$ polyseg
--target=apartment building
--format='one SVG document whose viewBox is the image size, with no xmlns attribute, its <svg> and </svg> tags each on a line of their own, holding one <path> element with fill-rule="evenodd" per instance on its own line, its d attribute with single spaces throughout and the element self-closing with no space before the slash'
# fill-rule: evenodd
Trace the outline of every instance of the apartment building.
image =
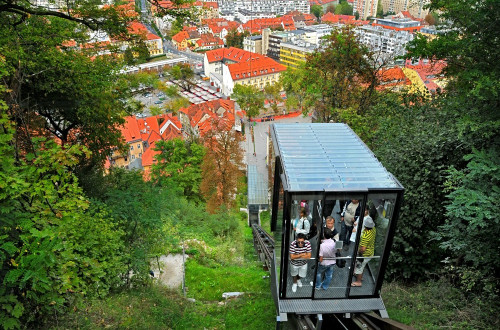
<svg viewBox="0 0 500 330">
<path fill-rule="evenodd" d="M 359 14 L 359 18 L 361 19 L 365 19 L 369 16 L 372 17 L 376 17 L 377 9 L 379 0 L 354 0 L 353 3 L 353 13 L 358 12 Z"/>
<path fill-rule="evenodd" d="M 303 42 L 291 43 L 281 43 L 280 48 L 280 63 L 288 67 L 295 69 L 307 61 L 307 57 L 311 54 L 317 49 L 317 45 L 313 45 L 309 43 L 301 41 Z"/>
<path fill-rule="evenodd" d="M 249 36 L 244 38 L 243 43 L 243 48 L 246 52 L 247 51 L 259 54 L 265 54 L 263 53 L 262 40 L 262 35 L 258 35 L 260 36 Z"/>
<path fill-rule="evenodd" d="M 391 12 L 396 14 L 400 12 L 408 11 L 411 15 L 417 18 L 423 19 L 429 13 L 428 9 L 424 9 L 424 6 L 431 0 L 381 0 L 381 4 L 383 8 L 384 13 Z"/>
<path fill-rule="evenodd" d="M 271 15 L 274 17 L 277 15 L 283 15 L 292 11 L 298 11 L 304 13 L 310 13 L 310 8 L 308 0 L 235 0 L 219 0 L 219 7 L 221 12 L 233 12 L 235 13 L 241 10 L 245 10 L 255 15 L 259 13 Z"/>
<path fill-rule="evenodd" d="M 279 73 L 287 69 L 286 67 L 267 57 L 260 54 L 250 52 L 232 47 L 205 52 L 204 65 L 205 75 L 209 77 L 212 84 L 221 90 L 224 95 L 231 95 L 236 84 L 252 85 L 261 88 L 268 84 L 274 84 L 279 78 Z"/>
<path fill-rule="evenodd" d="M 390 30 L 377 26 L 366 25 L 364 26 L 357 27 L 355 31 L 358 36 L 360 42 L 368 46 L 372 51 L 385 53 L 392 56 L 392 57 L 404 55 L 406 52 L 405 47 L 407 43 L 414 39 L 414 35 L 407 31 L 398 31 Z"/>
</svg>

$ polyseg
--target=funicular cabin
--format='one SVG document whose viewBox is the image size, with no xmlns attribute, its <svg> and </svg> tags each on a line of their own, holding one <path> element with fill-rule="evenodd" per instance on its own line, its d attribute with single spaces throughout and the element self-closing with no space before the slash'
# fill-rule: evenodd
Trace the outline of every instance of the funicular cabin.
<svg viewBox="0 0 500 330">
<path fill-rule="evenodd" d="M 338 123 L 314 124 L 273 124 L 271 130 L 272 144 L 270 154 L 274 170 L 269 177 L 273 183 L 271 230 L 274 234 L 274 261 L 271 267 L 271 288 L 277 311 L 277 326 L 293 315 L 312 315 L 320 327 L 323 314 L 334 314 L 348 317 L 353 313 L 376 311 L 383 317 L 388 317 L 380 293 L 402 199 L 404 189 L 394 176 L 387 171 L 363 142 L 347 125 Z M 341 233 L 341 209 L 348 201 L 358 200 L 360 216 L 357 221 L 357 227 L 346 245 L 339 249 L 342 244 L 336 242 L 336 247 L 342 254 L 331 259 L 347 261 L 344 268 L 334 267 L 333 277 L 327 289 L 315 290 L 321 240 L 323 236 L 326 216 L 333 216 L 335 229 Z M 302 286 L 293 288 L 290 260 L 290 245 L 296 237 L 293 228 L 295 222 L 299 218 L 301 209 L 306 211 L 309 222 L 317 227 L 317 233 L 309 239 L 312 249 L 311 258 L 307 260 L 307 275 L 301 279 Z M 369 213 L 376 229 L 374 252 L 369 258 L 358 255 L 360 240 L 364 227 L 363 221 L 365 208 Z M 355 281 L 354 272 L 357 261 L 370 260 L 362 272 L 362 286 L 351 286 Z"/>
</svg>

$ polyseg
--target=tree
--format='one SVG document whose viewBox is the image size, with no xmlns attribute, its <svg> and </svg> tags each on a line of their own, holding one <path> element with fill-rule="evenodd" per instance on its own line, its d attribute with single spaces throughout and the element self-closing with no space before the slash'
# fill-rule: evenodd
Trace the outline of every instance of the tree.
<svg viewBox="0 0 500 330">
<path fill-rule="evenodd" d="M 335 10 L 335 14 L 346 15 L 352 15 L 353 13 L 353 7 L 346 2 L 340 2 L 339 5 L 336 6 Z"/>
<path fill-rule="evenodd" d="M 207 203 L 207 210 L 213 214 L 222 206 L 227 209 L 231 209 L 234 205 L 234 197 L 236 194 L 239 180 L 243 175 L 243 153 L 240 144 L 242 139 L 240 134 L 233 129 L 231 123 L 224 119 L 217 119 L 212 121 L 212 129 L 202 138 L 207 151 L 204 157 L 202 167 L 202 174 L 201 191 Z"/>
<path fill-rule="evenodd" d="M 14 143 L 14 126 L 4 111 L 7 105 L 0 100 L 1 115 L 0 120 L 0 181 L 0 212 L 3 220 L 0 229 L 0 301 L 2 305 L 0 315 L 4 328 L 32 327 L 49 314 L 64 310 L 77 295 L 99 296 L 108 294 L 109 289 L 119 286 L 119 277 L 125 270 L 121 254 L 124 248 L 121 238 L 123 233 L 105 210 L 94 209 L 78 185 L 78 180 L 69 169 L 77 163 L 81 153 L 86 153 L 85 147 L 75 146 L 63 148 L 50 139 L 34 138 L 29 152 L 22 155 L 17 153 Z M 1 64 L 0 71 L 4 72 Z"/>
<path fill-rule="evenodd" d="M 356 20 L 358 20 L 360 15 L 358 11 L 357 10 L 354 14 Z"/>
<path fill-rule="evenodd" d="M 155 149 L 161 153 L 155 156 L 157 163 L 152 165 L 152 172 L 153 180 L 160 185 L 174 188 L 179 188 L 182 194 L 191 201 L 201 202 L 202 198 L 199 190 L 202 177 L 201 174 L 201 166 L 205 151 L 203 146 L 194 142 L 189 143 L 185 142 L 180 139 L 175 139 L 166 141 L 157 141 Z"/>
<path fill-rule="evenodd" d="M 278 104 L 283 101 L 282 100 L 281 96 L 282 86 L 280 82 L 271 85 L 267 85 L 264 87 L 264 91 L 265 97 L 270 103 L 270 105 L 273 110 L 275 114 L 278 114 L 279 109 L 278 108 Z"/>
<path fill-rule="evenodd" d="M 376 16 L 378 18 L 383 18 L 383 7 L 381 1 L 382 0 L 378 0 Z"/>
<path fill-rule="evenodd" d="M 483 22 L 498 22 L 499 9 L 494 1 L 471 1 L 432 0 L 428 8 L 432 11 L 439 12 L 439 19 L 449 23 L 445 31 L 432 40 L 418 37 L 408 45 L 408 58 L 426 58 L 434 60 L 446 60 L 445 76 L 449 82 L 444 93 L 442 107 L 455 116 L 455 135 L 460 139 L 455 145 L 461 149 L 452 151 L 454 157 L 460 158 L 448 166 L 446 186 L 448 195 L 446 214 L 447 218 L 437 225 L 441 225 L 434 235 L 440 244 L 449 260 L 453 261 L 453 273 L 462 281 L 466 290 L 478 288 L 490 292 L 498 291 L 498 280 L 491 277 L 492 265 L 482 264 L 488 262 L 495 263 L 496 250 L 490 250 L 496 243 L 484 244 L 481 248 L 481 258 L 476 260 L 466 250 L 476 249 L 475 242 L 463 241 L 457 246 L 453 246 L 464 236 L 455 229 L 466 228 L 468 237 L 477 237 L 484 232 L 483 222 L 495 223 L 496 214 L 483 202 L 497 199 L 497 189 L 488 189 L 495 185 L 498 175 L 496 168 L 500 166 L 498 155 L 500 144 L 500 114 L 497 110 L 499 106 L 500 82 L 500 66 L 497 60 L 499 52 L 496 24 L 487 24 Z M 494 236 L 496 228 L 488 227 Z M 473 281 L 476 276 L 480 277 L 482 281 Z"/>
<path fill-rule="evenodd" d="M 446 207 L 447 220 L 435 233 L 435 237 L 441 242 L 439 246 L 458 260 L 450 260 L 459 270 L 458 280 L 467 291 L 478 292 L 482 291 L 491 296 L 497 296 L 496 289 L 500 286 L 499 279 L 493 274 L 498 274 L 500 258 L 495 247 L 500 246 L 500 221 L 498 215 L 498 202 L 500 198 L 500 156 L 498 148 L 490 148 L 480 151 L 475 150 L 464 158 L 468 165 L 461 170 L 457 170 L 453 165 L 450 169 L 445 183 L 447 198 L 450 202 Z M 486 231 L 489 233 L 490 239 L 486 245 L 480 238 Z M 467 232 L 467 240 L 463 239 L 463 232 Z M 482 251 L 479 258 L 477 251 Z"/>
<path fill-rule="evenodd" d="M 226 46 L 229 47 L 234 47 L 242 49 L 243 47 L 243 41 L 245 37 L 250 35 L 249 31 L 245 30 L 243 33 L 239 33 L 235 28 L 229 30 L 227 35 L 226 36 Z"/>
<path fill-rule="evenodd" d="M 132 50 L 130 47 L 126 47 L 128 48 L 124 51 L 124 61 L 127 65 L 131 66 L 135 64 L 135 61 Z"/>
<path fill-rule="evenodd" d="M 350 109 L 362 117 L 376 99 L 377 94 L 375 89 L 378 83 L 377 72 L 384 63 L 378 63 L 367 47 L 359 43 L 352 27 L 347 26 L 340 29 L 336 29 L 328 36 L 324 47 L 310 56 L 305 65 L 301 72 L 297 73 L 299 78 L 294 82 L 284 83 L 285 88 L 295 85 L 293 89 L 298 95 L 305 94 L 304 110 L 305 114 L 313 109 L 317 120 L 322 122 L 339 121 L 343 110 Z"/>
<path fill-rule="evenodd" d="M 257 116 L 263 108 L 265 98 L 263 93 L 255 87 L 251 85 L 247 85 L 237 84 L 234 89 L 232 96 L 244 111 L 245 109 L 246 114 L 250 121 L 250 119 Z"/>
<path fill-rule="evenodd" d="M 130 88 L 136 78 L 118 73 L 122 64 L 110 56 L 95 56 L 97 49 L 80 50 L 65 46 L 65 42 L 72 38 L 84 42 L 87 38 L 80 33 L 74 32 L 77 27 L 74 23 L 55 18 L 48 25 L 46 17 L 30 17 L 26 22 L 15 27 L 7 26 L 0 30 L 0 41 L 9 75 L 4 81 L 8 84 L 8 93 L 6 97 L 9 115 L 16 124 L 17 147 L 29 146 L 30 132 L 35 131 L 46 136 L 52 135 L 58 138 L 63 145 L 84 145 L 93 153 L 84 164 L 102 164 L 112 148 L 120 145 L 121 134 L 118 128 L 123 121 L 123 114 L 138 112 L 140 107 L 137 102 L 131 101 L 132 95 Z"/>
<path fill-rule="evenodd" d="M 280 76 L 280 81 L 283 87 L 286 92 L 287 98 L 285 104 L 288 109 L 298 108 L 302 112 L 306 113 L 309 111 L 304 108 L 309 95 L 307 91 L 304 87 L 307 83 L 309 75 L 306 68 L 304 63 L 296 70 L 289 68 Z"/>
<path fill-rule="evenodd" d="M 331 4 L 327 6 L 325 14 L 326 13 L 328 12 L 335 13 L 335 5 Z"/>
<path fill-rule="evenodd" d="M 176 65 L 170 69 L 170 72 L 169 72 L 173 79 L 178 80 L 179 80 L 179 83 L 185 90 L 190 91 L 193 84 L 194 72 L 191 67 L 187 64 L 183 64 L 181 65 Z"/>
<path fill-rule="evenodd" d="M 425 21 L 430 25 L 432 25 L 430 26 L 436 25 L 436 20 L 434 16 L 433 17 L 432 13 L 428 13 L 425 17 Z"/>
<path fill-rule="evenodd" d="M 313 5 L 310 10 L 311 12 L 311 13 L 315 15 L 317 19 L 320 19 L 323 13 L 323 9 L 322 6 L 318 5 Z"/>
</svg>

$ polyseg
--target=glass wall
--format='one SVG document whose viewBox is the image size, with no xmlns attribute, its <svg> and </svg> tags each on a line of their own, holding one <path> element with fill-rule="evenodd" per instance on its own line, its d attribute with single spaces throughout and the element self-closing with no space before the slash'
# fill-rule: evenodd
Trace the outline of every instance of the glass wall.
<svg viewBox="0 0 500 330">
<path fill-rule="evenodd" d="M 396 194 L 369 194 L 366 209 L 363 218 L 363 228 L 361 231 L 361 237 L 357 252 L 357 256 L 351 292 L 351 296 L 362 295 L 375 295 L 375 284 L 377 281 L 384 252 L 386 245 L 389 228 L 393 216 L 396 203 Z"/>
<path fill-rule="evenodd" d="M 290 220 L 287 234 L 290 242 L 288 249 L 289 254 L 286 293 L 287 298 L 311 298 L 313 293 L 313 288 L 316 269 L 316 263 L 321 230 L 323 219 L 321 215 L 321 200 L 304 198 L 292 200 L 290 208 Z"/>
</svg>

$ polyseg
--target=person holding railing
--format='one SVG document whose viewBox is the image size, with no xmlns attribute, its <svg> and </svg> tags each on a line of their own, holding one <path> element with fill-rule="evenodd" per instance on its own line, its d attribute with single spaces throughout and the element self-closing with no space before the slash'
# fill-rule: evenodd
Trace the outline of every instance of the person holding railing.
<svg viewBox="0 0 500 330">
<path fill-rule="evenodd" d="M 364 228 L 362 233 L 358 251 L 358 258 L 356 261 L 356 265 L 354 273 L 356 277 L 356 281 L 351 284 L 354 287 L 362 287 L 362 282 L 363 272 L 365 267 L 371 259 L 374 254 L 375 246 L 376 228 L 373 219 L 369 215 L 368 207 L 365 211 L 365 216 L 363 220 L 363 226 Z"/>
</svg>

